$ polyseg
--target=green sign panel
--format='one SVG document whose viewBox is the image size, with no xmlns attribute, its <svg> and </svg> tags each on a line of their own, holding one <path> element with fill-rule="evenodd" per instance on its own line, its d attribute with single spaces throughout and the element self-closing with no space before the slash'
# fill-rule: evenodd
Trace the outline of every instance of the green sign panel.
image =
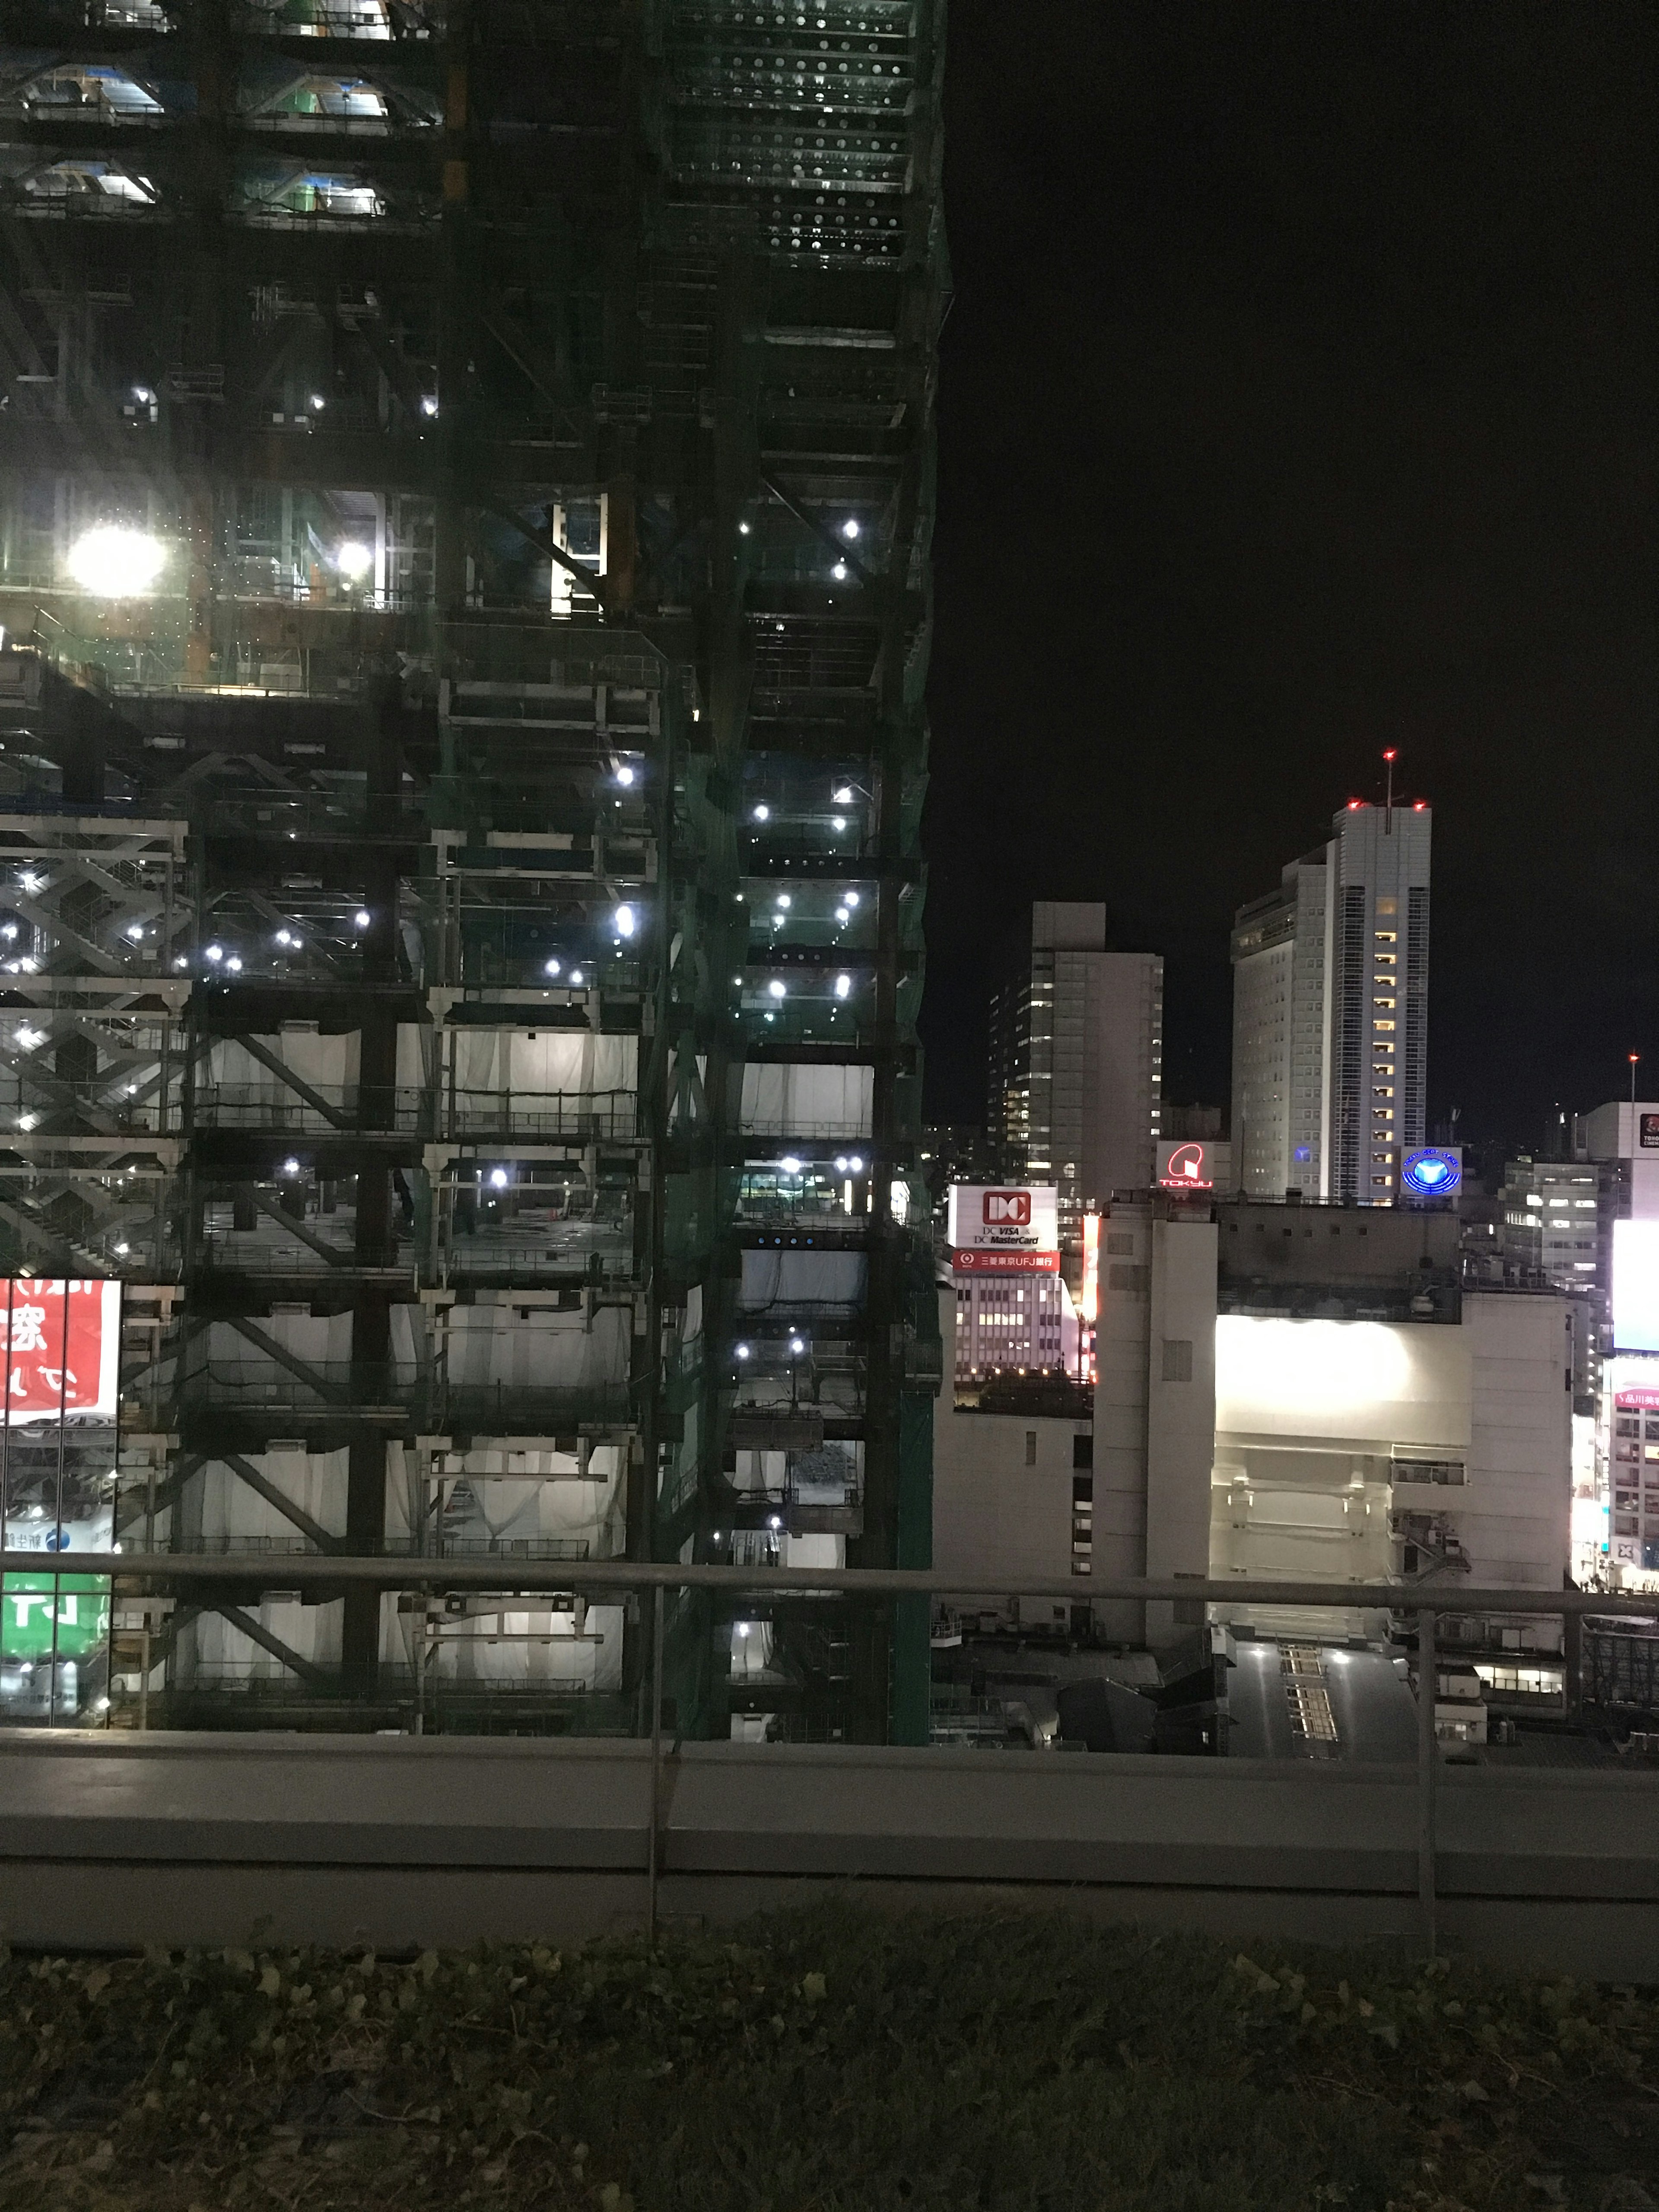
<svg viewBox="0 0 1659 2212">
<path fill-rule="evenodd" d="M 79 1659 L 102 1649 L 107 1638 L 110 1609 L 110 1583 L 107 1577 L 24 1572 L 5 1576 L 0 1598 L 0 1650 L 8 1659 L 50 1659 L 55 1646 L 59 1659 Z"/>
</svg>

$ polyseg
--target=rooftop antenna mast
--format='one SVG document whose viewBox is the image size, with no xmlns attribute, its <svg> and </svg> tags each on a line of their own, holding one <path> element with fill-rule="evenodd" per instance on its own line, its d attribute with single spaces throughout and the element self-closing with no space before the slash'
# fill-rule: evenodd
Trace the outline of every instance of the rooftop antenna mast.
<svg viewBox="0 0 1659 2212">
<path fill-rule="evenodd" d="M 1392 818 L 1394 765 L 1397 749 L 1390 748 L 1384 750 L 1382 756 L 1386 767 L 1385 835 L 1391 834 Z"/>
</svg>

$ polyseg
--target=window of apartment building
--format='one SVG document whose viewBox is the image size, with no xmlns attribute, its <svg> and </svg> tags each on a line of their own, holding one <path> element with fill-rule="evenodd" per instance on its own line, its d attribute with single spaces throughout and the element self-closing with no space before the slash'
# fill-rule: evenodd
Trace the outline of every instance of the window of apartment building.
<svg viewBox="0 0 1659 2212">
<path fill-rule="evenodd" d="M 1188 1382 L 1193 1379 L 1193 1341 L 1189 1340 L 1163 1340 L 1162 1380 L 1167 1382 Z"/>
<path fill-rule="evenodd" d="M 1024 1465 L 1029 1468 L 1036 1466 L 1037 1462 L 1037 1431 L 1027 1430 L 1024 1438 Z"/>
</svg>

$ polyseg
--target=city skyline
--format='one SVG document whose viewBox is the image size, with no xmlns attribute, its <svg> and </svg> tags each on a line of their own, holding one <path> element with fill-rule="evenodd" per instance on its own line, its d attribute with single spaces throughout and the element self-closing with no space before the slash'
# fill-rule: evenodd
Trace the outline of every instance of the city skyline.
<svg viewBox="0 0 1659 2212">
<path fill-rule="evenodd" d="M 1218 1103 L 1229 1096 L 1230 921 L 1350 798 L 1381 799 L 1382 749 L 1437 814 L 1429 1125 L 1458 1105 L 1470 1136 L 1537 1137 L 1553 1102 L 1585 1109 L 1618 1090 L 1627 1049 L 1659 1056 L 1659 951 L 1647 894 L 1656 797 L 1631 768 L 1651 741 L 1656 571 L 1645 510 L 1658 323 L 1646 236 L 1643 35 L 1632 12 L 1523 15 L 1459 26 L 1386 14 L 1212 20 L 1079 10 L 1052 45 L 970 0 L 952 18 L 945 187 L 956 293 L 940 349 L 940 453 L 925 1011 L 930 1121 L 979 1118 L 990 963 L 1008 910 L 1037 898 L 1106 902 L 1114 945 L 1165 957 L 1165 1096 Z"/>
</svg>

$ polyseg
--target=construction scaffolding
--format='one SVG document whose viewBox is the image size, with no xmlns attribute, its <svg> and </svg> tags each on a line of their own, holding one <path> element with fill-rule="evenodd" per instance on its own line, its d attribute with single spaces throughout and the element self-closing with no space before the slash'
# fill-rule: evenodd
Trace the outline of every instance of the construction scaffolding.
<svg viewBox="0 0 1659 2212">
<path fill-rule="evenodd" d="M 6 1530 L 33 1516 L 64 1547 L 270 1556 L 268 1587 L 115 1585 L 74 1664 L 0 1643 L 0 1717 L 133 1725 L 625 1731 L 646 1724 L 649 1625 L 628 1601 L 514 1590 L 514 1559 L 927 1567 L 939 1336 L 919 1127 L 927 673 L 935 350 L 947 274 L 939 194 L 943 0 L 817 0 L 809 11 L 639 0 L 20 0 L 0 55 L 0 1240 L 14 1279 L 124 1283 L 119 1421 L 74 1430 L 86 1477 L 63 1478 L 64 1425 L 9 1416 Z M 669 1608 L 663 1678 L 678 1732 L 926 1741 L 929 1656 L 926 1600 L 732 1604 L 692 1591 Z M 307 1586 L 308 1556 L 408 1556 L 408 1590 Z M 446 1590 L 443 1559 L 501 1559 L 500 1591 Z"/>
</svg>

